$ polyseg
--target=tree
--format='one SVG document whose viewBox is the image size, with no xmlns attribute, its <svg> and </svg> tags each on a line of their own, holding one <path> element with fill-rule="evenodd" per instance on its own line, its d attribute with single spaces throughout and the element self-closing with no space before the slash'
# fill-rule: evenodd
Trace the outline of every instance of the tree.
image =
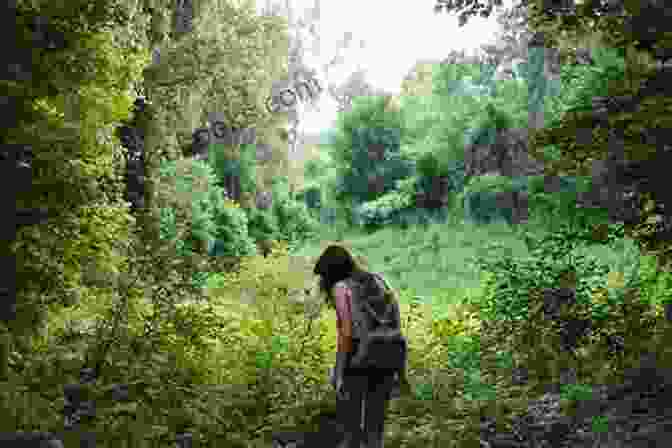
<svg viewBox="0 0 672 448">
<path fill-rule="evenodd" d="M 672 251 L 668 243 L 671 225 L 668 189 L 662 187 L 663 181 L 655 167 L 665 162 L 669 156 L 661 142 L 671 116 L 669 87 L 663 81 L 670 71 L 661 65 L 667 57 L 670 45 L 664 34 L 659 32 L 654 36 L 642 25 L 641 16 L 659 24 L 651 17 L 664 15 L 664 8 L 658 1 L 641 2 L 611 2 L 609 8 L 602 2 L 589 2 L 558 14 L 532 5 L 530 9 L 530 25 L 556 41 L 565 35 L 574 38 L 587 35 L 589 29 L 598 35 L 603 46 L 614 48 L 624 61 L 621 75 L 612 70 L 611 75 L 600 79 L 595 70 L 582 74 L 577 92 L 582 99 L 564 113 L 560 124 L 539 132 L 533 138 L 532 151 L 540 157 L 550 147 L 554 148 L 556 156 L 555 171 L 561 166 L 565 172 L 589 173 L 592 168 L 602 167 L 593 178 L 594 185 L 605 193 L 602 198 L 592 197 L 592 206 L 606 207 L 610 212 L 612 219 L 627 222 L 627 235 L 635 237 L 644 250 L 656 254 L 663 265 L 672 260 Z M 595 91 L 595 83 L 608 79 L 607 93 Z M 585 130 L 577 134 L 577 129 Z"/>
<path fill-rule="evenodd" d="M 400 111 L 390 106 L 391 97 L 361 97 L 355 100 L 352 110 L 339 116 L 337 127 L 338 134 L 334 142 L 328 147 L 337 170 L 339 179 L 338 198 L 343 204 L 360 203 L 374 199 L 394 187 L 394 182 L 409 175 L 408 162 L 400 153 L 401 129 L 401 118 Z"/>
<path fill-rule="evenodd" d="M 127 251 L 133 219 L 123 198 L 122 166 L 123 154 L 113 137 L 114 126 L 128 117 L 134 99 L 129 88 L 141 78 L 142 68 L 149 56 L 142 48 L 133 48 L 131 37 L 108 31 L 129 25 L 129 9 L 115 2 L 73 2 L 32 6 L 22 2 L 10 14 L 15 18 L 13 37 L 16 46 L 17 70 L 14 75 L 4 76 L 0 84 L 14 109 L 7 115 L 15 118 L 11 127 L 3 127 L 0 138 L 3 144 L 29 145 L 33 156 L 30 164 L 32 181 L 30 187 L 17 193 L 16 208 L 46 208 L 51 217 L 48 221 L 18 229 L 10 250 L 16 257 L 16 316 L 2 316 L 15 334 L 29 334 L 40 326 L 48 304 L 71 305 L 87 294 L 109 295 L 119 274 L 119 269 L 127 260 Z"/>
</svg>

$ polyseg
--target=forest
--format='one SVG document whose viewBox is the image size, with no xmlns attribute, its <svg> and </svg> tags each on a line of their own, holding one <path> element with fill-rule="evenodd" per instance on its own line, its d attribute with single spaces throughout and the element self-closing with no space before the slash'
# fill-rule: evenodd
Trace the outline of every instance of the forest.
<svg viewBox="0 0 672 448">
<path fill-rule="evenodd" d="M 347 246 L 367 269 L 382 273 L 395 286 L 408 339 L 408 390 L 392 400 L 386 421 L 386 447 L 663 447 L 672 421 L 664 406 L 672 399 L 669 339 L 672 336 L 672 191 L 664 168 L 672 162 L 671 33 L 663 0 L 436 0 L 435 13 L 457 15 L 462 26 L 476 16 L 498 21 L 503 32 L 479 56 L 447 50 L 443 61 L 416 63 L 395 95 L 379 91 L 356 73 L 340 85 L 316 89 L 315 96 L 332 95 L 339 103 L 338 121 L 298 158 L 298 85 L 317 85 L 295 30 L 318 20 L 320 0 L 300 26 L 279 8 L 261 11 L 254 0 L 12 0 L 0 14 L 10 38 L 0 82 L 6 123 L 0 131 L 5 202 L 15 197 L 15 231 L 2 239 L 2 257 L 16 272 L 0 277 L 0 443 L 3 447 L 322 447 L 334 439 L 335 395 L 327 379 L 336 348 L 335 311 L 326 306 L 312 271 L 317 256 L 329 243 Z M 290 107 L 282 99 L 283 91 L 296 97 Z"/>
</svg>

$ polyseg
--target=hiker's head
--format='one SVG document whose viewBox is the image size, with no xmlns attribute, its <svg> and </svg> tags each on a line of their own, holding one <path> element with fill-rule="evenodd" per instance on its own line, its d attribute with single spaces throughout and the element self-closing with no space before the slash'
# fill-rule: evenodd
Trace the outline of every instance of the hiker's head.
<svg viewBox="0 0 672 448">
<path fill-rule="evenodd" d="M 331 289 L 336 283 L 349 277 L 354 273 L 360 271 L 360 267 L 350 253 L 343 247 L 336 245 L 327 247 L 318 260 L 313 271 L 313 273 L 320 276 L 320 291 L 325 295 L 329 304 L 331 300 Z"/>
</svg>

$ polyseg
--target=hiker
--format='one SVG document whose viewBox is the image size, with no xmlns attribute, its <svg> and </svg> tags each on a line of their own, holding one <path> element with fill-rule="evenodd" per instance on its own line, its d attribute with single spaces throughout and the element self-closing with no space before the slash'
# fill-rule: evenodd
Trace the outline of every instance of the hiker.
<svg viewBox="0 0 672 448">
<path fill-rule="evenodd" d="M 335 307 L 337 315 L 337 350 L 335 366 L 330 375 L 330 380 L 337 393 L 337 416 L 345 430 L 345 439 L 339 448 L 383 448 L 385 413 L 396 381 L 406 386 L 405 370 L 406 356 L 406 340 L 401 336 L 399 308 L 393 291 L 380 275 L 366 272 L 360 268 L 347 250 L 340 246 L 332 245 L 325 250 L 316 263 L 314 273 L 320 276 L 320 289 L 326 296 L 327 304 Z"/>
</svg>

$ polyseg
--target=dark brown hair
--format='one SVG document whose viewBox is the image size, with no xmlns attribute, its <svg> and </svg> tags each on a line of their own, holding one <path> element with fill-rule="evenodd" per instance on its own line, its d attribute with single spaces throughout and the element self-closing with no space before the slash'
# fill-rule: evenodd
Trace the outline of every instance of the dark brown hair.
<svg viewBox="0 0 672 448">
<path fill-rule="evenodd" d="M 387 300 L 394 300 L 393 297 L 388 297 L 385 289 L 381 289 L 380 285 L 373 274 L 363 269 L 346 249 L 337 245 L 332 245 L 325 250 L 318 260 L 314 269 L 314 274 L 320 275 L 319 288 L 321 292 L 325 295 L 325 301 L 328 306 L 334 306 L 334 299 L 331 293 L 333 286 L 340 281 L 351 278 L 363 288 L 360 292 L 372 300 L 370 303 L 377 312 L 383 312 Z"/>
<path fill-rule="evenodd" d="M 331 297 L 331 291 L 334 285 L 340 281 L 352 276 L 355 272 L 360 272 L 361 270 L 357 263 L 349 252 L 343 247 L 336 245 L 327 247 L 318 260 L 313 271 L 313 273 L 320 276 L 319 287 L 320 291 L 326 295 L 326 303 L 333 306 L 333 297 Z"/>
</svg>

